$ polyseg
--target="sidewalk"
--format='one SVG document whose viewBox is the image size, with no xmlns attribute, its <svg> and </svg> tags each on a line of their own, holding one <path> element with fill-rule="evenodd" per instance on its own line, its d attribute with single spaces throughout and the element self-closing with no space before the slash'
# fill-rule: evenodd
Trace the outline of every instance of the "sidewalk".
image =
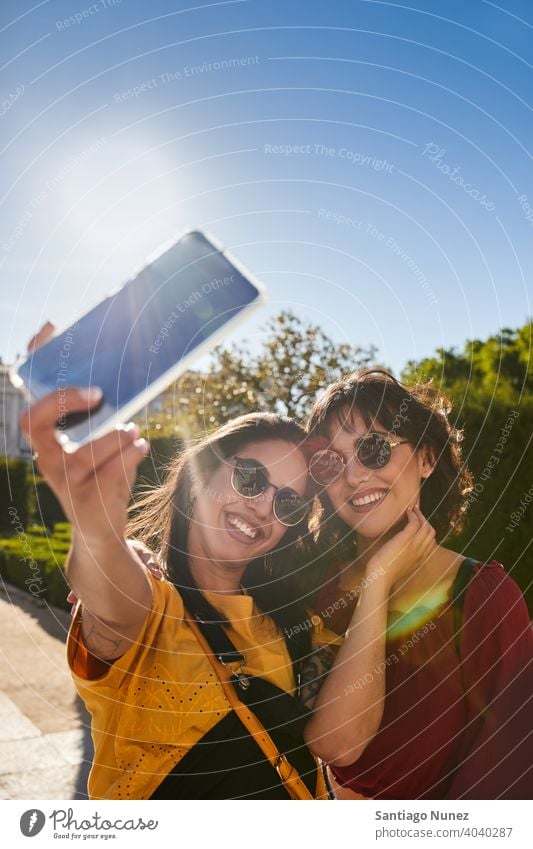
<svg viewBox="0 0 533 849">
<path fill-rule="evenodd" d="M 66 662 L 65 642 L 70 620 L 69 614 L 57 608 L 41 607 L 36 599 L 13 586 L 0 583 L 0 619 L 2 636 L 0 652 L 0 799 L 57 799 L 64 800 L 87 798 L 86 786 L 92 755 L 92 742 L 90 736 L 90 718 L 76 694 Z"/>
</svg>

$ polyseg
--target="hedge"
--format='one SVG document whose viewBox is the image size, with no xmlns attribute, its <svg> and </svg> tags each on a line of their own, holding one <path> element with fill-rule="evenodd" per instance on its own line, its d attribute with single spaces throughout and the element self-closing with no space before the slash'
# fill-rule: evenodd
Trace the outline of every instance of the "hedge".
<svg viewBox="0 0 533 849">
<path fill-rule="evenodd" d="M 29 527 L 27 531 L 19 531 L 13 536 L 0 538 L 0 575 L 2 579 L 21 588 L 35 597 L 56 606 L 69 610 L 70 606 L 66 600 L 69 589 L 65 579 L 63 569 L 70 542 L 70 531 L 68 525 L 57 526 L 58 532 L 48 536 L 45 528 L 35 525 Z"/>
<path fill-rule="evenodd" d="M 27 461 L 10 459 L 5 456 L 0 456 L 0 533 L 13 533 L 16 525 L 25 528 L 29 521 L 31 501 L 31 479 L 28 473 L 30 467 Z"/>
<path fill-rule="evenodd" d="M 50 531 L 59 523 L 65 523 L 65 516 L 60 503 L 46 482 L 44 478 L 36 478 L 33 487 L 34 500 L 32 512 L 32 517 L 35 522 L 41 523 L 47 527 Z"/>
</svg>

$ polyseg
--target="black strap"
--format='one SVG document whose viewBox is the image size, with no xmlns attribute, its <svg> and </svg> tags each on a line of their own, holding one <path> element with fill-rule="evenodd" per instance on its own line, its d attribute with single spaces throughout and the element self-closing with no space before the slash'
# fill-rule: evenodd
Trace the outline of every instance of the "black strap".
<svg viewBox="0 0 533 849">
<path fill-rule="evenodd" d="M 458 569 L 452 588 L 453 617 L 454 623 L 454 642 L 456 653 L 460 655 L 461 629 L 462 631 L 463 614 L 466 592 L 470 584 L 470 582 L 475 572 L 475 567 L 481 563 L 472 558 L 465 558 Z"/>
<path fill-rule="evenodd" d="M 200 592 L 196 591 L 190 591 L 180 587 L 179 591 L 188 610 L 194 617 L 202 633 L 212 650 L 214 655 L 221 663 L 225 664 L 233 662 L 238 662 L 243 663 L 245 659 L 244 655 L 238 651 L 232 643 L 219 622 L 213 621 L 206 619 L 206 612 L 203 608 L 203 598 Z"/>
<path fill-rule="evenodd" d="M 273 739 L 278 749 L 296 769 L 311 793 L 315 793 L 318 767 L 304 740 L 304 728 L 311 712 L 299 700 L 261 676 L 248 676 L 237 671 L 232 676 L 231 681 L 237 692 L 239 698 L 254 713 Z M 194 617 L 202 633 L 217 659 L 224 663 L 235 661 L 244 662 L 245 658 L 235 647 L 224 630 L 220 621 L 207 620 L 209 613 L 205 606 L 205 600 L 200 592 L 181 588 L 179 592 L 190 615 Z M 186 755 L 180 765 L 194 772 L 197 768 L 196 759 L 203 747 L 197 743 L 190 752 L 190 758 Z M 268 765 L 275 777 L 270 776 L 266 785 L 270 791 L 280 782 L 277 773 Z M 232 761 L 228 755 L 224 755 L 221 763 L 227 767 Z M 240 794 L 252 792 L 252 783 L 243 791 L 241 785 Z M 263 753 L 260 748 L 259 763 L 266 762 Z M 240 730 L 240 738 L 244 739 L 241 723 L 239 719 L 237 725 Z M 259 745 L 253 741 L 254 751 Z M 213 731 L 213 735 L 218 735 L 218 731 Z M 205 742 L 210 740 L 206 735 Z M 246 786 L 247 781 L 241 779 Z M 244 775 L 241 769 L 239 775 Z"/>
<path fill-rule="evenodd" d="M 245 674 L 238 670 L 234 670 L 230 681 L 235 688 L 239 699 L 258 715 L 260 720 L 270 732 L 272 723 L 287 722 L 294 722 L 298 725 L 308 719 L 310 712 L 299 699 L 279 688 L 275 687 L 278 693 L 268 696 L 266 710 L 272 709 L 272 715 L 266 722 L 263 714 L 263 707 L 258 713 L 258 708 L 263 702 L 262 688 L 275 686 L 259 677 Z M 219 621 L 206 620 L 202 617 L 207 613 L 203 610 L 204 600 L 200 592 L 180 589 L 186 609 L 193 615 L 198 626 L 213 652 L 214 656 L 223 664 L 237 662 L 241 664 L 245 662 L 245 656 L 236 649 Z M 285 703 L 281 711 L 278 706 Z"/>
</svg>

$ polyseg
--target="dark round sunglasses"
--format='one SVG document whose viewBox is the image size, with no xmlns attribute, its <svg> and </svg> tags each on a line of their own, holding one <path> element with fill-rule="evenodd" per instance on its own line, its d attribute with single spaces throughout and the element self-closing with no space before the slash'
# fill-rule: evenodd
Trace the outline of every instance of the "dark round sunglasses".
<svg viewBox="0 0 533 849">
<path fill-rule="evenodd" d="M 266 492 L 271 485 L 276 491 L 273 500 L 273 512 L 276 519 L 285 526 L 295 526 L 304 520 L 309 512 L 309 503 L 300 496 L 295 490 L 285 487 L 276 487 L 270 482 L 266 468 L 259 462 L 253 459 L 234 457 L 235 465 L 232 472 L 231 483 L 234 490 L 240 495 L 247 498 L 256 498 Z"/>
<path fill-rule="evenodd" d="M 376 432 L 370 432 L 354 441 L 354 453 L 360 463 L 366 468 L 372 470 L 383 469 L 389 462 L 392 455 L 392 449 L 398 445 L 405 444 L 408 440 L 393 441 L 386 435 Z M 311 458 L 309 466 L 309 472 L 313 480 L 321 486 L 329 486 L 341 477 L 346 468 L 346 463 L 342 455 L 332 449 L 325 449 L 316 452 Z"/>
</svg>

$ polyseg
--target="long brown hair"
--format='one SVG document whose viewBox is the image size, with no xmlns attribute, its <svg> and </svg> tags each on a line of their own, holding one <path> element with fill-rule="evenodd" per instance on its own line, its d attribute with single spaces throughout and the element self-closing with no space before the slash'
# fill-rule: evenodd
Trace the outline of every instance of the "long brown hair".
<svg viewBox="0 0 533 849">
<path fill-rule="evenodd" d="M 246 444 L 257 441 L 280 440 L 290 443 L 305 452 L 307 434 L 303 428 L 290 418 L 269 413 L 252 413 L 236 418 L 205 437 L 199 439 L 170 462 L 163 484 L 144 495 L 132 505 L 127 535 L 140 540 L 159 554 L 160 565 L 165 575 L 182 593 L 199 592 L 188 566 L 187 549 L 191 504 L 191 488 L 195 479 L 207 483 L 223 462 L 240 453 Z M 279 545 L 271 553 L 272 577 L 265 575 L 263 555 L 248 565 L 242 582 L 261 612 L 270 616 L 276 623 L 286 638 L 288 648 L 293 660 L 303 657 L 311 650 L 308 631 L 300 626 L 307 620 L 306 610 L 300 602 L 301 588 L 298 573 L 302 571 L 309 539 L 308 523 L 304 522 L 297 526 L 288 528 Z M 225 622 L 224 618 L 201 596 L 202 611 L 210 621 Z M 312 501 L 313 493 L 310 487 L 306 496 Z"/>
<path fill-rule="evenodd" d="M 431 383 L 404 385 L 384 369 L 361 369 L 331 385 L 313 407 L 307 423 L 309 435 L 327 437 L 329 426 L 335 418 L 341 423 L 349 419 L 354 408 L 360 413 L 369 428 L 377 421 L 388 431 L 407 440 L 416 448 L 427 447 L 436 461 L 431 475 L 421 483 L 420 509 L 435 528 L 440 543 L 447 535 L 462 529 L 468 504 L 467 497 L 472 488 L 472 477 L 461 458 L 462 432 L 454 427 L 449 420 L 452 405 L 447 396 Z M 317 534 L 324 544 L 329 537 L 329 545 L 338 545 L 343 557 L 356 554 L 354 532 L 336 515 L 326 494 L 321 496 L 323 512 L 317 523 Z"/>
</svg>

